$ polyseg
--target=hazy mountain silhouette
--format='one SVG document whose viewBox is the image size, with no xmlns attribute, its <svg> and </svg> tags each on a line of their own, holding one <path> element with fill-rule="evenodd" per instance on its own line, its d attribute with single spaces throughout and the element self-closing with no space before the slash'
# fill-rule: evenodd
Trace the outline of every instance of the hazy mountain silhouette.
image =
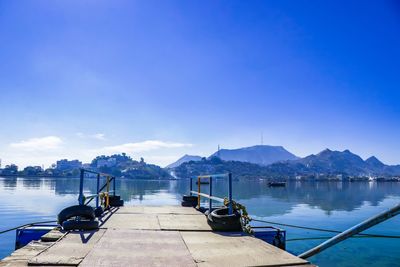
<svg viewBox="0 0 400 267">
<path fill-rule="evenodd" d="M 326 174 L 343 174 L 360 176 L 365 175 L 400 175 L 400 165 L 393 166 L 385 165 L 374 156 L 371 157 L 364 161 L 361 157 L 347 150 L 341 151 L 334 151 L 326 149 L 315 155 L 311 155 L 297 160 L 282 162 L 270 165 L 267 167 L 274 173 L 279 173 L 287 175 L 302 174 L 311 174 L 315 173 Z"/>
<path fill-rule="evenodd" d="M 199 161 L 203 158 L 200 156 L 192 155 L 188 155 L 186 153 L 183 157 L 179 158 L 176 162 L 170 164 L 165 168 L 174 168 L 179 166 L 183 163 L 191 161 Z"/>
<path fill-rule="evenodd" d="M 311 175 L 320 174 L 329 175 L 342 174 L 352 176 L 387 176 L 400 175 L 400 165 L 386 165 L 374 156 L 371 157 L 364 161 L 361 157 L 348 150 L 340 151 L 334 151 L 326 149 L 315 155 L 314 154 L 303 158 L 298 158 L 286 150 L 282 147 L 264 146 L 255 146 L 253 147 L 229 150 L 224 149 L 215 153 L 206 160 L 188 161 L 175 167 L 178 177 L 188 177 L 192 175 L 204 174 L 212 172 L 226 172 L 228 171 L 235 172 L 238 177 L 251 177 L 292 178 L 298 175 Z M 268 165 L 267 162 L 274 162 Z M 288 161 L 285 157 L 290 158 Z"/>
<path fill-rule="evenodd" d="M 291 153 L 281 146 L 257 145 L 255 146 L 247 147 L 235 149 L 222 149 L 214 153 L 209 157 L 218 157 L 223 160 L 228 161 L 237 161 L 253 163 L 261 165 L 268 165 L 272 163 L 281 161 L 294 160 L 299 158 Z"/>
</svg>

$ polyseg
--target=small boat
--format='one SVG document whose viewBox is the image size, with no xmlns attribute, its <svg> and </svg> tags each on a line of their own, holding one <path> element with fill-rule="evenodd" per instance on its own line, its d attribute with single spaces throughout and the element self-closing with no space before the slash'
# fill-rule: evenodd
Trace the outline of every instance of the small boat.
<svg viewBox="0 0 400 267">
<path fill-rule="evenodd" d="M 286 182 L 268 182 L 268 186 L 271 187 L 284 187 L 286 186 Z"/>
<path fill-rule="evenodd" d="M 208 181 L 200 181 L 200 184 L 210 184 L 210 182 Z M 198 184 L 198 181 L 196 181 L 196 184 Z"/>
</svg>

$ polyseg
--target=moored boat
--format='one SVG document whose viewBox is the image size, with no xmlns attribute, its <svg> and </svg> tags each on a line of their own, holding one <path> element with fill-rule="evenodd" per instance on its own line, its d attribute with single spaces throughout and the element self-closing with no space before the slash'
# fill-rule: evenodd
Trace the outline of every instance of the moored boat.
<svg viewBox="0 0 400 267">
<path fill-rule="evenodd" d="M 200 181 L 200 184 L 210 184 L 210 182 L 208 181 Z M 198 184 L 198 181 L 196 181 L 196 184 Z"/>
<path fill-rule="evenodd" d="M 268 182 L 268 186 L 271 187 L 284 187 L 286 186 L 286 182 Z"/>
</svg>

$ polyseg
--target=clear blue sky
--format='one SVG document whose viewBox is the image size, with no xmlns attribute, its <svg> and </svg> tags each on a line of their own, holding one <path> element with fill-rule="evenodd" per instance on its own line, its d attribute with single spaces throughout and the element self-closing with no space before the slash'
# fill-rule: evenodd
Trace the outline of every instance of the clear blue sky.
<svg viewBox="0 0 400 267">
<path fill-rule="evenodd" d="M 328 148 L 338 150 L 349 149 L 365 158 L 373 154 L 388 164 L 400 163 L 400 3 L 395 1 L 114 1 L 49 1 L 0 1 L 0 156 L 4 164 L 14 162 L 22 166 L 29 164 L 50 164 L 60 158 L 89 160 L 98 153 L 126 152 L 135 158 L 142 156 L 149 162 L 166 165 L 186 153 L 208 155 L 215 151 L 219 143 L 224 149 L 260 144 L 260 133 L 264 132 L 264 144 L 281 145 L 297 155 L 304 156 Z"/>
</svg>

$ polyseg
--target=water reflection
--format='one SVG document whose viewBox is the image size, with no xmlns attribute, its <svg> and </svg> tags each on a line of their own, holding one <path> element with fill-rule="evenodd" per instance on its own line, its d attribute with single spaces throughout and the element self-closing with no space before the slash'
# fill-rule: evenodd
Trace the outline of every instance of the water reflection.
<svg viewBox="0 0 400 267">
<path fill-rule="evenodd" d="M 375 207 L 386 198 L 390 196 L 400 196 L 400 184 L 393 182 L 376 183 L 366 182 L 289 182 L 286 187 L 278 188 L 272 188 L 268 187 L 266 182 L 261 180 L 240 180 L 233 183 L 234 199 L 245 201 L 257 199 L 262 203 L 266 201 L 272 202 L 276 205 L 281 206 L 278 210 L 284 213 L 291 209 L 294 205 L 305 204 L 320 209 L 329 213 L 333 211 L 352 211 L 359 208 L 366 202 Z M 155 180 L 132 180 L 124 179 L 116 182 L 117 190 L 125 201 L 132 201 L 136 203 L 141 203 L 150 197 L 162 194 L 165 198 L 174 199 L 178 202 L 183 194 L 187 194 L 189 189 L 189 180 L 169 180 L 165 181 Z M 24 190 L 28 192 L 32 190 L 38 190 L 54 192 L 55 195 L 65 196 L 66 195 L 78 195 L 79 191 L 79 179 L 73 178 L 45 178 L 41 179 L 27 178 L 16 178 L 0 178 L 0 188 L 3 190 Z M 213 183 L 213 193 L 222 197 L 227 196 L 227 181 L 217 180 Z M 96 179 L 85 179 L 84 190 L 87 194 L 95 192 L 96 186 Z M 203 192 L 208 192 L 208 185 L 201 186 Z M 160 199 L 158 204 L 162 204 L 163 199 Z"/>
<path fill-rule="evenodd" d="M 351 211 L 360 207 L 367 201 L 373 206 L 376 206 L 385 198 L 392 195 L 400 195 L 400 186 L 396 183 L 392 183 L 388 182 L 384 183 L 377 183 L 359 182 L 354 183 L 344 182 L 317 182 L 313 183 L 307 182 L 303 182 L 300 186 L 296 183 L 289 183 L 286 188 L 279 188 L 284 190 L 276 190 L 277 188 L 269 188 L 267 195 L 268 194 L 277 199 L 297 203 L 303 203 L 329 212 L 337 210 Z"/>
<path fill-rule="evenodd" d="M 360 208 L 366 202 L 375 207 L 386 198 L 390 196 L 400 196 L 400 184 L 395 182 L 372 183 L 366 182 L 289 182 L 286 187 L 268 187 L 266 181 L 239 181 L 234 184 L 234 194 L 235 198 L 243 200 L 264 198 L 269 197 L 275 201 L 291 203 L 293 205 L 304 204 L 321 209 L 327 212 L 335 211 L 351 211 Z M 214 187 L 218 193 L 222 193 L 226 192 L 226 183 L 217 183 Z"/>
<path fill-rule="evenodd" d="M 8 178 L 0 179 L 0 180 L 2 184 L 2 188 L 4 188 L 6 190 L 14 190 L 16 188 L 17 182 L 17 178 L 13 177 L 12 178 Z"/>
<path fill-rule="evenodd" d="M 28 178 L 24 178 L 26 179 L 22 179 L 23 187 L 29 189 L 40 189 L 43 182 L 44 181 L 40 179 Z"/>
</svg>

